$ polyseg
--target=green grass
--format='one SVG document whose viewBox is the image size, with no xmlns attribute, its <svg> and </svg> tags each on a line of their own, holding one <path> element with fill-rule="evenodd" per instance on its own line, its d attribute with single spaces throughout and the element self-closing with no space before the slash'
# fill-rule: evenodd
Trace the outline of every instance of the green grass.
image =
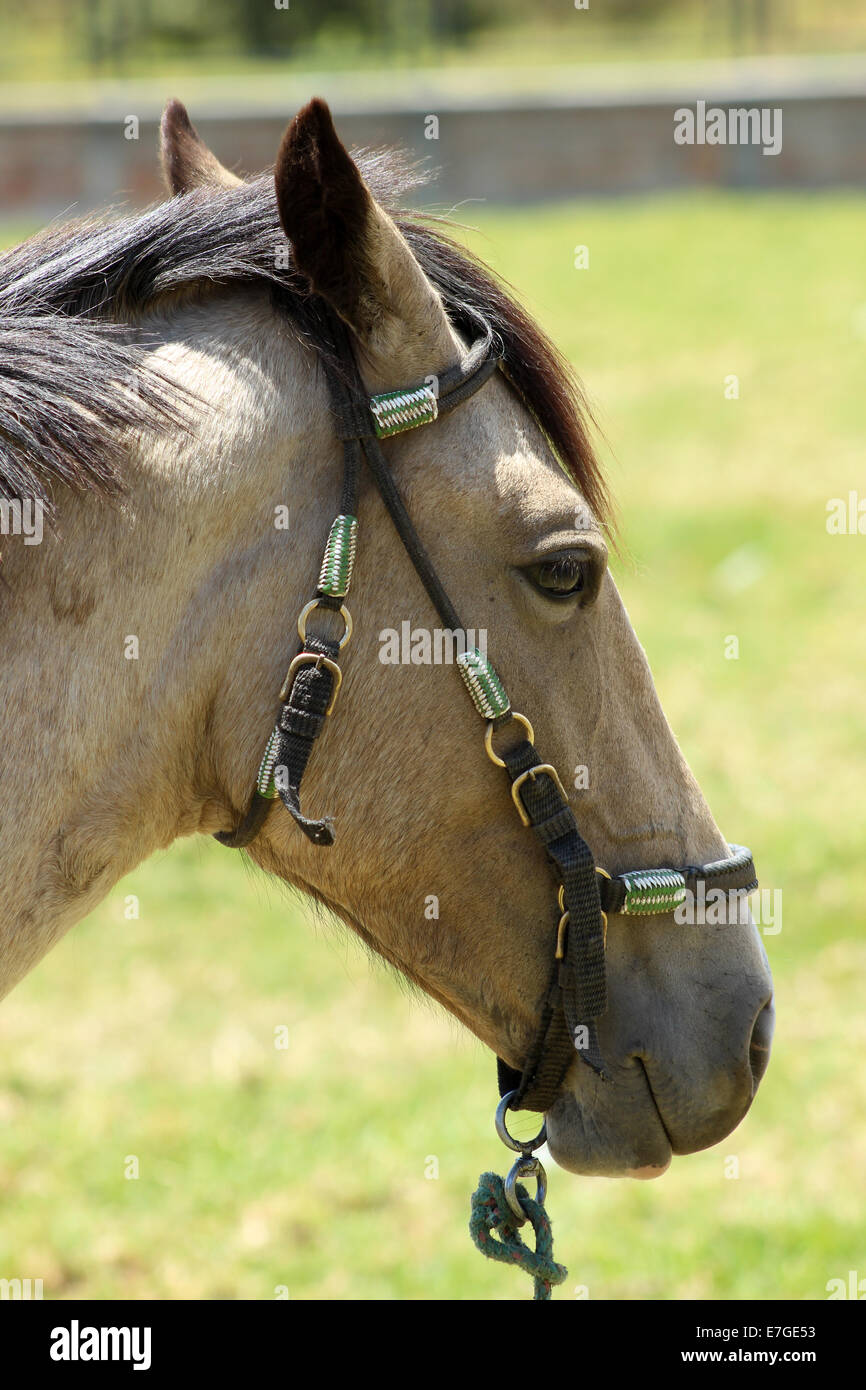
<svg viewBox="0 0 866 1390">
<path fill-rule="evenodd" d="M 625 546 L 613 569 L 653 667 L 664 706 L 723 829 L 754 848 L 764 884 L 784 889 L 783 932 L 766 938 L 779 992 L 775 1056 L 751 1115 L 719 1148 L 680 1160 L 654 1185 L 579 1179 L 551 1169 L 550 1200 L 560 1257 L 571 1270 L 562 1298 L 588 1284 L 591 1298 L 824 1298 L 827 1280 L 866 1270 L 862 1177 L 866 1165 L 864 976 L 862 651 L 866 537 L 826 535 L 826 499 L 866 486 L 862 458 L 866 298 L 862 275 L 863 201 L 852 196 L 739 198 L 701 196 L 484 214 L 475 244 L 515 283 L 582 371 L 606 433 Z M 526 1294 L 519 1276 L 480 1260 L 467 1235 L 468 1197 L 480 1170 L 506 1160 L 492 1129 L 494 1059 L 435 1010 L 420 1006 L 345 939 L 211 841 L 187 842 L 137 871 L 6 1000 L 0 1013 L 0 1276 L 43 1277 L 47 1297 L 271 1298 L 280 1284 L 295 1298 L 508 1298 Z M 574 245 L 590 246 L 590 270 L 572 269 Z M 723 399 L 725 374 L 740 376 L 740 400 Z M 125 895 L 139 895 L 140 919 L 124 920 Z M 727 635 L 739 636 L 739 661 L 723 659 Z M 138 1156 L 140 1178 L 124 1179 L 126 1156 Z M 740 1178 L 724 1177 L 729 1155 L 739 1158 Z M 278 1026 L 288 1027 L 289 1048 L 273 1047 Z M 439 1161 L 438 1181 L 424 1177 L 430 1155 Z"/>
</svg>

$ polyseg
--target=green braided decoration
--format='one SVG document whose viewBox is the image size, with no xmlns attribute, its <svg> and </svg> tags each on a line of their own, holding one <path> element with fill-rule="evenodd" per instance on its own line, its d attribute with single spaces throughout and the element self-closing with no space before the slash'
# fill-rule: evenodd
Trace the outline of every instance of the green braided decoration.
<svg viewBox="0 0 866 1390">
<path fill-rule="evenodd" d="M 510 701 L 495 670 L 488 660 L 476 649 L 468 649 L 456 657 L 456 664 L 478 712 L 484 719 L 493 719 L 508 712 L 510 708 Z"/>
<path fill-rule="evenodd" d="M 681 873 L 668 869 L 647 869 L 632 871 L 621 875 L 626 889 L 625 897 L 621 912 L 627 915 L 651 915 L 671 912 L 685 900 L 685 879 Z"/>
<path fill-rule="evenodd" d="M 438 415 L 438 399 L 431 386 L 427 385 L 414 390 L 388 392 L 370 397 L 370 405 L 374 418 L 374 424 L 377 436 L 383 438 L 435 421 Z"/>
<path fill-rule="evenodd" d="M 516 1264 L 534 1279 L 534 1301 L 550 1301 L 552 1287 L 561 1283 L 568 1277 L 568 1269 L 553 1260 L 553 1240 L 550 1220 L 543 1205 L 531 1198 L 522 1184 L 516 1183 L 516 1194 L 533 1228 L 536 1239 L 536 1250 L 531 1250 L 523 1241 L 517 1227 L 511 1224 L 513 1218 L 505 1196 L 503 1179 L 492 1172 L 486 1172 L 479 1178 L 479 1185 L 472 1198 L 469 1228 L 473 1243 L 486 1257 L 508 1264 Z"/>
<path fill-rule="evenodd" d="M 324 554 L 318 585 L 318 594 L 342 598 L 347 595 L 351 580 L 356 549 L 357 531 L 357 518 L 349 515 L 341 515 L 336 518 L 331 527 Z"/>
<path fill-rule="evenodd" d="M 261 796 L 274 800 L 279 794 L 274 779 L 274 771 L 279 753 L 281 736 L 278 728 L 274 728 L 269 738 L 257 775 L 257 790 Z"/>
</svg>

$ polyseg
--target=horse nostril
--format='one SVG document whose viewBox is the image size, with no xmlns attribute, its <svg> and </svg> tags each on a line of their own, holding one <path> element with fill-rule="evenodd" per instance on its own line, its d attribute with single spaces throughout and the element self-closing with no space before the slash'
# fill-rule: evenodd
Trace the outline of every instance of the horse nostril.
<svg viewBox="0 0 866 1390">
<path fill-rule="evenodd" d="M 768 1066 L 775 1019 L 773 1002 L 771 998 L 762 1008 L 757 1017 L 753 1028 L 749 1051 L 749 1058 L 755 1086 L 759 1085 Z"/>
</svg>

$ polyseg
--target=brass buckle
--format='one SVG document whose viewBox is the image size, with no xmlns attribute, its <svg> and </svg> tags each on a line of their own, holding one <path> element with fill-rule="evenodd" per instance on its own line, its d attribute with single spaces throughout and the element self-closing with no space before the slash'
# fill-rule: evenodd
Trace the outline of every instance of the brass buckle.
<svg viewBox="0 0 866 1390">
<path fill-rule="evenodd" d="M 322 603 L 321 598 L 315 598 L 304 606 L 299 615 L 297 626 L 299 637 L 303 643 L 306 639 L 306 621 L 309 613 Z M 344 633 L 339 642 L 339 648 L 341 651 L 351 637 L 353 629 L 353 623 L 349 611 L 345 605 L 341 604 L 339 611 L 344 621 L 345 627 Z"/>
<path fill-rule="evenodd" d="M 319 654 L 308 652 L 303 652 L 294 657 L 290 665 L 284 681 L 279 693 L 279 698 L 283 703 L 288 699 L 293 683 L 295 673 L 301 666 L 313 664 L 320 670 L 323 666 L 334 676 L 335 684 L 328 706 L 325 711 L 326 716 L 331 716 L 342 682 L 342 673 L 338 664 L 323 654 Z"/>
<path fill-rule="evenodd" d="M 537 775 L 545 774 L 551 777 L 564 801 L 568 804 L 568 798 L 562 785 L 558 774 L 554 766 L 550 764 L 539 764 L 521 773 L 512 783 L 511 793 L 522 822 L 526 826 L 531 826 L 532 822 L 518 794 L 521 786 L 528 779 L 534 780 Z"/>
</svg>

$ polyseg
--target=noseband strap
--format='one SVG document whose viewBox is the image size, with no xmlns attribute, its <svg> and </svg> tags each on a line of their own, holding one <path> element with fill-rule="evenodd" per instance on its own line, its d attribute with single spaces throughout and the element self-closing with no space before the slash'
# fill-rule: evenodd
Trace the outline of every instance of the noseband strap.
<svg viewBox="0 0 866 1390">
<path fill-rule="evenodd" d="M 334 708 L 343 678 L 338 657 L 351 636 L 352 621 L 344 602 L 350 587 L 356 542 L 359 478 L 362 461 L 366 461 L 397 532 L 446 630 L 466 631 L 409 516 L 379 442 L 383 438 L 431 423 L 470 398 L 500 365 L 489 330 L 473 344 L 463 362 L 417 388 L 366 395 L 345 325 L 326 307 L 325 314 L 333 352 L 322 357 L 336 433 L 343 446 L 343 486 L 340 513 L 331 527 L 316 593 L 298 618 L 299 645 L 280 692 L 281 708 L 264 753 L 247 811 L 235 830 L 216 834 L 220 843 L 236 849 L 249 845 L 260 831 L 277 797 L 312 843 L 328 847 L 334 841 L 332 818 L 310 819 L 300 811 L 301 782 L 315 742 Z M 605 945 L 608 914 L 645 915 L 671 912 L 691 893 L 712 885 L 734 894 L 749 893 L 757 887 L 750 851 L 732 845 L 730 859 L 683 869 L 641 869 L 613 877 L 598 866 L 580 831 L 556 770 L 537 754 L 530 721 L 513 711 L 498 674 L 480 651 L 461 652 L 456 663 L 477 711 L 486 721 L 485 747 L 491 760 L 507 772 L 516 811 L 544 846 L 559 885 L 559 911 L 549 980 L 540 1007 L 538 1028 L 520 1072 L 498 1058 L 500 1093 L 516 1092 L 509 1108 L 547 1111 L 555 1102 L 575 1053 L 603 1080 L 604 1068 L 596 1024 L 607 1008 Z M 344 629 L 339 638 L 307 634 L 307 619 L 320 607 L 341 615 Z M 519 724 L 526 736 L 497 752 L 496 735 Z"/>
</svg>

